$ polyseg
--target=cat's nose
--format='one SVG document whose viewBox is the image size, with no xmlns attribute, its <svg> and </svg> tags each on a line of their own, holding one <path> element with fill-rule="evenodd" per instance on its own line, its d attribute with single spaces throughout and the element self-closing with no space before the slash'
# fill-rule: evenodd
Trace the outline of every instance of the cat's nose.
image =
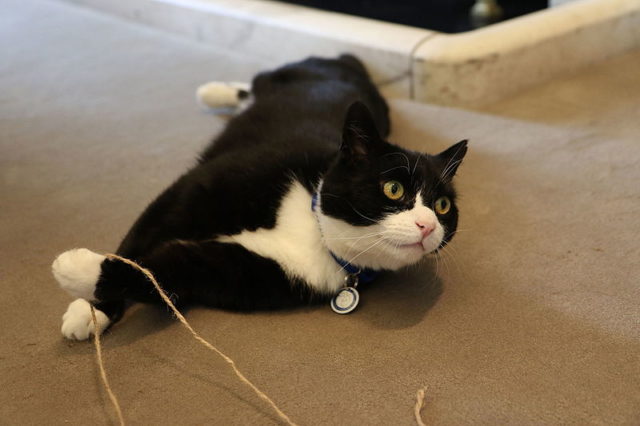
<svg viewBox="0 0 640 426">
<path fill-rule="evenodd" d="M 425 238 L 432 233 L 435 228 L 435 225 L 431 223 L 422 222 L 420 221 L 416 221 L 415 223 L 419 229 L 422 234 L 422 238 L 424 239 Z"/>
</svg>

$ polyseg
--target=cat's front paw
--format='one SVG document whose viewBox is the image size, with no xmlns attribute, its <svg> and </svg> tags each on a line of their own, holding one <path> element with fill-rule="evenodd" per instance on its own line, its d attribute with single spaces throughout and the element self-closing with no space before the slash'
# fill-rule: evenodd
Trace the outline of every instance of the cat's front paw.
<svg viewBox="0 0 640 426">
<path fill-rule="evenodd" d="M 62 324 L 61 331 L 64 337 L 73 340 L 85 340 L 95 333 L 95 327 L 92 319 L 90 303 L 83 299 L 77 299 L 71 302 L 62 318 Z M 110 321 L 106 314 L 99 310 L 94 308 L 99 332 L 102 333 L 109 325 Z"/>
<path fill-rule="evenodd" d="M 106 257 L 84 248 L 80 248 L 67 251 L 59 255 L 54 261 L 52 265 L 52 271 L 61 288 L 74 297 L 78 298 L 82 298 L 90 301 L 95 300 L 94 293 L 101 271 L 101 265 Z"/>
</svg>

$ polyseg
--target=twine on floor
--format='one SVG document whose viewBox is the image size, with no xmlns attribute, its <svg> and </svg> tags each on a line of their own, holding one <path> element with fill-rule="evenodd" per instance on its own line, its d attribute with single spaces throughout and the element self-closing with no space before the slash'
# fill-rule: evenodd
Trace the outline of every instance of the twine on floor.
<svg viewBox="0 0 640 426">
<path fill-rule="evenodd" d="M 423 407 L 425 396 L 425 392 L 427 388 L 426 386 L 417 391 L 416 398 L 416 403 L 414 408 L 414 412 L 416 423 L 420 426 L 426 426 L 422 419 L 421 415 L 421 411 Z"/>
<path fill-rule="evenodd" d="M 291 426 L 297 426 L 266 394 L 259 389 L 240 372 L 233 360 L 203 338 L 193 329 L 184 317 L 178 310 L 149 270 L 126 258 L 113 254 L 106 254 L 107 258 L 121 261 L 137 269 L 145 275 L 148 280 L 152 283 L 165 303 L 169 306 L 183 326 L 191 333 L 194 338 L 206 347 L 220 356 L 230 365 L 239 379 L 253 389 L 258 396 L 269 404 L 286 423 Z M 100 337 L 101 333 L 97 321 L 94 306 L 90 305 L 92 319 L 94 326 L 94 344 L 96 348 L 97 362 L 99 368 L 102 381 L 114 408 L 121 426 L 125 425 L 121 408 L 117 399 L 109 384 L 104 366 Z M 415 420 L 418 426 L 426 426 L 421 417 L 421 412 L 424 403 L 426 387 L 418 390 L 416 396 L 416 403 L 414 409 Z"/>
<path fill-rule="evenodd" d="M 240 372 L 233 360 L 203 338 L 193 329 L 184 317 L 178 310 L 149 270 L 139 265 L 135 262 L 129 259 L 113 254 L 106 254 L 107 258 L 121 261 L 137 269 L 145 275 L 148 280 L 152 283 L 165 303 L 169 306 L 175 315 L 185 328 L 187 328 L 194 338 L 206 347 L 220 356 L 230 365 L 239 379 L 253 389 L 258 396 L 269 404 L 274 409 L 284 422 L 291 426 L 297 426 L 266 394 L 259 389 Z M 108 383 L 105 370 L 103 364 L 99 336 L 99 332 L 94 310 L 92 305 L 91 310 L 95 328 L 95 337 L 94 341 L 96 348 L 99 365 L 103 382 L 119 417 L 121 425 L 124 425 L 122 414 L 118 403 Z"/>
<path fill-rule="evenodd" d="M 90 305 L 91 314 L 94 326 L 94 343 L 96 348 L 97 362 L 102 380 L 105 388 L 117 414 L 121 426 L 125 425 L 121 409 L 118 401 L 109 384 L 103 362 L 100 338 L 100 330 L 97 321 L 94 306 Z"/>
</svg>

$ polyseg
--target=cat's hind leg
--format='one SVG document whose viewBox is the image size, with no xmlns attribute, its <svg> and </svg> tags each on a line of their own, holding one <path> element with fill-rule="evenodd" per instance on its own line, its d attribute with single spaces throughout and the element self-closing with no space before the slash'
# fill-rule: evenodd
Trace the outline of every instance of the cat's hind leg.
<svg viewBox="0 0 640 426">
<path fill-rule="evenodd" d="M 179 307 L 186 304 L 195 303 L 218 308 L 238 310 L 270 309 L 294 306 L 309 300 L 312 295 L 302 286 L 293 285 L 285 273 L 276 262 L 258 255 L 237 244 L 219 242 L 214 240 L 200 241 L 175 240 L 161 245 L 146 255 L 134 260 L 141 266 L 149 270 L 175 305 Z M 85 249 L 76 249 L 60 255 L 53 264 L 54 274 L 61 287 L 74 296 L 95 303 L 99 307 L 125 300 L 147 303 L 164 304 L 155 287 L 141 270 L 117 258 L 103 256 Z"/>
<path fill-rule="evenodd" d="M 102 332 L 121 318 L 125 310 L 125 299 L 118 299 L 105 302 L 98 301 L 94 295 L 95 286 L 99 279 L 102 272 L 102 263 L 107 257 L 83 248 L 66 251 L 58 256 L 52 264 L 52 272 L 61 287 L 77 299 L 70 303 L 62 319 L 61 333 L 68 339 L 85 340 L 94 334 L 95 328 L 92 318 L 90 307 L 92 302 L 94 305 L 98 329 Z"/>
<path fill-rule="evenodd" d="M 91 301 L 95 300 L 93 293 L 95 285 L 99 278 L 101 273 L 101 266 L 106 257 L 85 248 L 79 248 L 66 251 L 58 256 L 52 264 L 52 272 L 60 287 L 74 297 Z"/>
<path fill-rule="evenodd" d="M 226 82 L 214 81 L 201 85 L 196 92 L 196 98 L 200 105 L 208 109 L 219 111 L 222 110 L 231 110 L 236 114 L 238 114 L 246 109 L 253 101 L 250 84 L 241 82 Z"/>
</svg>

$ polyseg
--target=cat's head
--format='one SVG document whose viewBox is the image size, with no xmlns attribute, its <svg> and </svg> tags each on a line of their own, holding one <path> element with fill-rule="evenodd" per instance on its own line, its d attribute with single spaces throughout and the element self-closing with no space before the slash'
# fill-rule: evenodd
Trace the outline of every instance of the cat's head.
<svg viewBox="0 0 640 426">
<path fill-rule="evenodd" d="M 336 255 L 354 265 L 367 268 L 395 270 L 417 262 L 424 256 L 444 246 L 455 235 L 458 219 L 458 212 L 452 180 L 467 150 L 467 142 L 463 140 L 437 155 L 429 155 L 406 150 L 382 140 L 377 131 L 371 114 L 364 104 L 357 102 L 350 107 L 345 121 L 341 150 L 321 181 L 316 212 L 326 246 Z"/>
</svg>

